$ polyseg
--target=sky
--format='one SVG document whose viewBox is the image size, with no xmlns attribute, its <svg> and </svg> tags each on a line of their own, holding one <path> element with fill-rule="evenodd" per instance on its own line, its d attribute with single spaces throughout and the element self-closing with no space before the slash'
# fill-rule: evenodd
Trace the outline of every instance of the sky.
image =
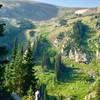
<svg viewBox="0 0 100 100">
<path fill-rule="evenodd" d="M 100 0 L 35 0 L 33 1 L 38 1 L 51 4 L 63 6 L 70 7 L 95 7 L 99 6 L 100 8 Z"/>
<path fill-rule="evenodd" d="M 0 0 L 1 1 L 39 1 L 40 2 L 52 4 L 60 6 L 71 7 L 100 7 L 100 0 Z"/>
</svg>

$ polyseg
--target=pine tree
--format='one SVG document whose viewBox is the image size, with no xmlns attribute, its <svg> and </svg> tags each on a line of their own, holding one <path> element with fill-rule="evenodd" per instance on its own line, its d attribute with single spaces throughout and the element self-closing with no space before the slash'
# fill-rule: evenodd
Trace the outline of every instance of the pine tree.
<svg viewBox="0 0 100 100">
<path fill-rule="evenodd" d="M 47 90 L 46 89 L 46 85 L 45 84 L 41 84 L 40 89 L 41 100 L 48 100 Z"/>
<path fill-rule="evenodd" d="M 4 83 L 7 88 L 12 92 L 14 92 L 21 96 L 22 96 L 23 91 L 24 77 L 25 71 L 24 73 L 24 69 L 23 65 L 24 67 L 23 60 L 23 55 L 21 51 L 19 52 L 17 52 L 16 57 L 13 59 L 12 60 L 10 63 L 6 65 L 5 70 L 4 77 L 5 75 L 5 82 Z"/>
<path fill-rule="evenodd" d="M 73 34 L 70 36 L 73 38 L 73 42 L 77 45 L 76 46 L 80 48 L 80 47 L 85 45 L 87 41 L 87 36 L 88 26 L 84 24 L 80 21 L 79 21 L 75 22 L 75 23 L 73 27 Z"/>
<path fill-rule="evenodd" d="M 57 98 L 57 100 L 63 100 L 63 96 L 61 95 L 60 94 Z"/>
<path fill-rule="evenodd" d="M 15 60 L 15 72 L 16 76 L 15 83 L 16 88 L 15 86 L 16 90 L 16 92 L 18 95 L 22 95 L 23 91 L 24 77 L 24 72 L 25 74 L 24 70 L 23 57 L 22 51 L 21 53 L 17 53 Z"/>
<path fill-rule="evenodd" d="M 4 31 L 5 29 L 4 28 L 5 24 L 3 23 L 1 24 L 0 25 L 0 36 L 4 36 Z"/>
<path fill-rule="evenodd" d="M 16 56 L 17 52 L 17 37 L 14 41 L 13 45 L 12 58 L 14 60 Z"/>
<path fill-rule="evenodd" d="M 34 100 L 34 93 L 32 87 L 31 85 L 27 93 L 28 97 L 28 100 Z"/>
<path fill-rule="evenodd" d="M 4 86 L 3 84 L 4 78 L 4 63 L 7 61 L 0 59 L 0 96 L 0 100 L 7 100 L 5 99 L 10 100 L 12 99 L 13 100 L 10 96 L 10 94 Z M 5 56 L 8 52 L 6 46 L 0 46 L 0 58 L 3 56 Z M 0 23 L 0 37 L 2 38 L 4 36 L 5 26 L 7 24 L 3 23 Z M 0 4 L 0 9 L 3 5 Z"/>
<path fill-rule="evenodd" d="M 59 54 L 56 56 L 55 63 L 55 70 L 56 80 L 59 81 L 61 70 L 62 72 L 62 65 L 61 54 Z"/>
<path fill-rule="evenodd" d="M 3 73 L 4 69 L 3 71 L 4 68 L 2 64 L 3 64 L 3 62 L 0 58 L 1 62 L 0 60 L 0 87 L 1 87 L 3 79 Z M 0 46 L 0 55 L 1 57 L 5 55 L 6 55 L 7 51 L 6 47 L 4 46 Z M 0 36 L 1 38 L 4 34 L 3 35 L 4 31 L 4 25 L 6 24 L 0 24 Z"/>
<path fill-rule="evenodd" d="M 25 79 L 25 81 L 24 88 L 26 92 L 28 90 L 31 85 L 34 92 L 36 91 L 37 84 L 37 80 L 35 75 L 35 71 L 33 67 L 34 67 L 33 56 L 32 47 L 31 49 L 31 44 L 29 41 L 27 48 L 27 52 L 24 58 L 25 62 L 25 64 L 24 68 L 26 72 Z"/>
<path fill-rule="evenodd" d="M 48 53 L 47 53 L 45 54 L 44 55 L 42 61 L 42 65 L 43 71 L 47 71 L 45 70 L 50 69 L 51 63 L 50 58 Z"/>
<path fill-rule="evenodd" d="M 67 43 L 67 46 L 65 48 L 68 54 L 70 51 L 71 50 L 74 54 L 76 63 L 77 62 L 79 61 L 79 55 L 80 51 L 84 53 L 85 53 L 89 50 L 88 43 L 89 34 L 86 33 L 89 32 L 89 27 L 83 23 L 81 22 L 83 21 L 78 21 L 74 23 L 73 27 L 71 32 L 68 32 L 71 34 L 68 34 L 70 38 L 69 39 Z"/>
</svg>

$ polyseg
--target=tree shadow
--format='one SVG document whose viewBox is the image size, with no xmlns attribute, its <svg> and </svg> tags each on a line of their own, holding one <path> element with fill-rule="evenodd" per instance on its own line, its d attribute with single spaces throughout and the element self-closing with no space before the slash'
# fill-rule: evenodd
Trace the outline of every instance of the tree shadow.
<svg viewBox="0 0 100 100">
<path fill-rule="evenodd" d="M 55 96 L 48 95 L 48 100 L 57 100 L 57 97 Z"/>
<path fill-rule="evenodd" d="M 85 81 L 85 77 L 80 75 L 82 75 L 82 73 L 80 73 L 78 68 L 75 68 L 63 66 L 63 69 L 60 74 L 59 81 L 62 82 L 72 82 L 77 80 L 84 81 Z"/>
</svg>

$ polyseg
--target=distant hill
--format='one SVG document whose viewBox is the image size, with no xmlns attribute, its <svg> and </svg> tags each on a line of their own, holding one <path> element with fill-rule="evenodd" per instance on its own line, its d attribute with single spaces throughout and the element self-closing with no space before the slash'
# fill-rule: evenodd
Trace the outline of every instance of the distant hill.
<svg viewBox="0 0 100 100">
<path fill-rule="evenodd" d="M 64 14 L 68 15 L 75 14 L 76 9 L 77 10 L 84 9 L 82 8 L 75 8 L 59 7 L 54 5 L 42 3 L 37 2 L 33 1 L 28 2 L 26 1 L 15 1 L 17 2 L 13 1 L 5 0 L 6 1 L 0 0 L 0 3 L 3 4 L 3 8 L 0 11 L 0 16 L 3 17 L 18 19 L 30 19 L 34 21 L 42 21 L 49 20 L 56 17 L 61 16 L 65 15 Z M 99 7 L 97 8 L 90 8 L 92 9 L 88 8 L 88 13 L 100 13 L 100 9 Z"/>
<path fill-rule="evenodd" d="M 5 17 L 19 19 L 31 19 L 36 21 L 45 20 L 51 19 L 52 17 L 56 17 L 58 14 L 59 8 L 53 5 L 46 4 L 42 3 L 32 2 L 22 2 L 18 1 L 20 2 L 4 1 L 0 1 L 1 4 L 3 4 L 3 8 L 1 9 L 0 14 L 1 17 Z"/>
</svg>

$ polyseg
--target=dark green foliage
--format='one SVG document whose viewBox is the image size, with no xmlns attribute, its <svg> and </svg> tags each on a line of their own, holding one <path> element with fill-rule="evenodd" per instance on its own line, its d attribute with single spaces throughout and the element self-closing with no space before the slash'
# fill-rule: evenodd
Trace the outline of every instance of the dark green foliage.
<svg viewBox="0 0 100 100">
<path fill-rule="evenodd" d="M 21 24 L 20 29 L 22 30 L 26 29 L 24 30 L 29 29 L 35 29 L 36 27 L 31 21 L 27 20 L 23 20 L 22 22 L 21 20 Z"/>
<path fill-rule="evenodd" d="M 55 49 L 56 48 L 51 48 L 47 51 L 49 52 L 49 56 L 51 57 L 55 57 L 57 53 Z"/>
<path fill-rule="evenodd" d="M 33 54 L 31 46 L 31 43 L 30 42 L 28 43 L 27 52 L 24 58 L 25 62 L 24 68 L 25 70 L 25 74 L 26 72 L 24 79 L 25 81 L 24 88 L 26 92 L 28 90 L 31 85 L 33 90 L 35 93 L 37 86 L 37 80 L 35 76 L 35 71 L 33 67 L 34 65 L 34 60 L 33 62 L 34 58 L 33 60 Z"/>
<path fill-rule="evenodd" d="M 63 40 L 64 36 L 64 32 L 63 32 L 59 33 L 59 34 L 57 38 L 59 41 Z"/>
<path fill-rule="evenodd" d="M 6 55 L 8 52 L 7 48 L 5 47 L 7 46 L 1 46 L 0 49 L 0 56 Z"/>
<path fill-rule="evenodd" d="M 64 50 L 68 56 L 71 50 L 72 54 L 73 53 L 75 61 L 78 62 L 79 60 L 77 56 L 79 55 L 77 54 L 84 54 L 82 53 L 87 54 L 85 55 L 89 57 L 87 59 L 89 62 L 92 56 L 91 53 L 92 53 L 89 46 L 89 41 L 88 43 L 90 36 L 91 38 L 91 31 L 87 25 L 83 23 L 81 22 L 83 21 L 77 21 L 76 23 L 75 21 L 73 28 L 71 32 L 69 32 L 68 36 L 69 38 L 67 42 L 66 43 L 66 47 L 65 45 Z"/>
<path fill-rule="evenodd" d="M 10 92 L 8 92 L 6 88 L 2 87 L 4 88 L 0 88 L 0 100 L 13 100 L 13 99 L 10 94 Z"/>
<path fill-rule="evenodd" d="M 15 39 L 13 45 L 14 43 L 13 48 L 12 55 L 12 59 L 15 59 L 17 52 L 17 39 Z"/>
<path fill-rule="evenodd" d="M 51 65 L 51 63 L 50 58 L 48 53 L 47 53 L 45 54 L 44 55 L 42 61 L 42 67 L 44 71 L 48 69 L 50 69 Z"/>
<path fill-rule="evenodd" d="M 4 35 L 4 31 L 5 29 L 4 28 L 5 24 L 3 23 L 4 24 L 0 24 L 0 36 L 3 36 Z"/>
<path fill-rule="evenodd" d="M 0 100 L 13 100 L 11 97 L 9 92 L 8 92 L 6 88 L 5 89 L 3 83 L 4 79 L 4 67 L 3 62 L 4 62 L 1 58 L 0 60 Z M 8 52 L 6 48 L 6 46 L 0 46 L 0 57 L 6 55 Z M 5 24 L 3 23 L 1 23 L 0 26 L 0 37 L 4 36 L 5 26 L 4 28 Z M 2 7 L 1 3 L 0 5 L 0 9 Z"/>
<path fill-rule="evenodd" d="M 62 70 L 62 63 L 61 54 L 59 54 L 56 56 L 55 63 L 55 69 L 56 79 L 58 82 L 60 78 L 60 74 Z"/>
<path fill-rule="evenodd" d="M 75 48 L 77 50 L 78 49 L 82 51 L 86 50 L 86 47 L 88 50 L 88 40 L 89 36 L 88 32 L 89 30 L 88 26 L 84 24 L 80 21 L 78 21 L 74 23 L 73 30 L 72 32 L 68 32 L 71 34 L 68 34 L 70 38 L 67 42 L 67 46 L 64 48 L 68 51 L 69 50 L 73 50 L 74 52 Z"/>
<path fill-rule="evenodd" d="M 63 100 L 63 96 L 61 95 L 60 94 L 57 98 L 57 100 Z"/>
<path fill-rule="evenodd" d="M 49 51 L 47 50 L 51 47 L 51 43 L 50 42 L 46 37 L 40 36 L 41 37 L 37 37 L 34 43 L 34 51 L 33 51 L 35 55 L 34 54 L 35 58 L 43 57 L 44 52 Z"/>
<path fill-rule="evenodd" d="M 96 27 L 99 31 L 100 27 L 100 20 L 98 19 L 96 25 Z"/>
<path fill-rule="evenodd" d="M 63 19 L 61 19 L 59 23 L 61 26 L 67 25 L 67 20 Z"/>
<path fill-rule="evenodd" d="M 79 48 L 84 48 L 81 46 L 86 46 L 88 36 L 87 31 L 88 33 L 88 26 L 84 24 L 80 21 L 78 21 L 74 24 L 73 28 L 73 32 L 71 36 L 72 40 L 73 38 L 73 43 Z"/>
<path fill-rule="evenodd" d="M 47 85 L 43 84 L 40 86 L 40 90 L 41 100 L 48 100 L 47 89 L 46 91 L 46 86 Z"/>
<path fill-rule="evenodd" d="M 28 97 L 28 100 L 34 100 L 35 97 L 34 96 L 33 90 L 31 85 L 27 93 Z"/>
<path fill-rule="evenodd" d="M 19 52 L 17 52 L 16 56 L 10 63 L 6 65 L 5 70 L 4 77 L 5 75 L 5 82 L 4 83 L 7 88 L 8 86 L 8 88 L 12 93 L 12 91 L 17 93 L 17 94 L 21 96 L 23 92 L 22 90 L 23 90 L 24 76 L 25 74 L 24 69 L 23 65 L 24 67 L 23 60 L 23 55 L 21 51 Z"/>
<path fill-rule="evenodd" d="M 12 61 L 8 64 L 6 65 L 5 70 L 4 77 L 5 75 L 5 83 L 4 81 L 5 86 L 9 89 L 9 91 L 17 93 L 17 95 L 21 96 L 25 95 L 32 85 L 32 88 L 31 88 L 34 94 L 35 90 L 36 92 L 37 80 L 35 76 L 35 72 L 33 68 L 34 65 L 33 60 L 33 55 L 31 45 L 31 44 L 29 41 L 27 48 L 27 52 L 25 55 L 24 52 L 23 47 L 18 46 L 20 47 L 17 49 L 16 45 L 15 44 L 15 49 L 14 49 L 15 51 L 12 52 L 14 52 L 12 57 L 13 57 Z M 16 50 L 18 50 L 20 50 L 18 51 Z M 20 48 L 22 49 L 19 49 Z"/>
<path fill-rule="evenodd" d="M 97 84 L 96 95 L 96 100 L 100 100 L 100 79 L 99 79 Z"/>
</svg>

